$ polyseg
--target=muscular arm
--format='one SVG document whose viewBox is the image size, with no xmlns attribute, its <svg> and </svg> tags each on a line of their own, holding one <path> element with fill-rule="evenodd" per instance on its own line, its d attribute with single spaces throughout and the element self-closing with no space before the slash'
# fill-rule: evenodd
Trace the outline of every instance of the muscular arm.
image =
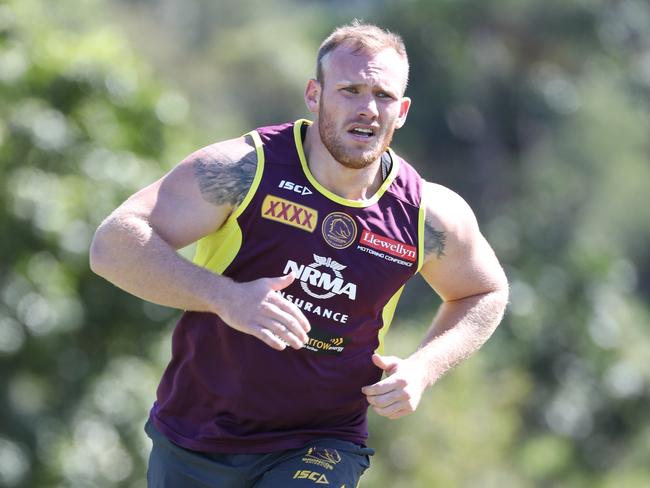
<svg viewBox="0 0 650 488">
<path fill-rule="evenodd" d="M 225 279 L 192 264 L 177 254 L 177 250 L 218 229 L 243 197 L 252 180 L 256 166 L 255 151 L 246 140 L 240 139 L 207 147 L 189 156 L 165 176 L 133 195 L 113 212 L 98 228 L 91 245 L 90 262 L 92 270 L 130 293 L 146 300 L 172 307 L 188 310 L 217 312 L 218 295 L 224 288 Z"/>
<path fill-rule="evenodd" d="M 212 145 L 193 153 L 162 178 L 133 195 L 115 210 L 98 228 L 91 244 L 90 264 L 93 271 L 128 292 L 149 301 L 185 310 L 212 312 L 218 314 L 232 327 L 258 337 L 277 349 L 285 348 L 277 335 L 296 348 L 308 339 L 304 331 L 310 326 L 300 311 L 271 291 L 289 285 L 293 279 L 289 277 L 268 278 L 244 284 L 216 274 L 195 265 L 178 254 L 177 250 L 220 228 L 234 209 L 241 203 L 251 185 L 257 166 L 256 151 L 251 141 L 244 137 Z"/>
<path fill-rule="evenodd" d="M 426 384 L 431 385 L 447 371 L 477 350 L 492 334 L 502 318 L 508 298 L 508 286 L 506 277 L 493 251 L 481 233 L 472 211 L 460 197 L 452 192 L 436 185 L 428 184 L 428 197 L 425 242 L 432 242 L 430 254 L 426 255 L 421 274 L 433 289 L 442 297 L 443 301 L 420 347 L 413 357 L 425 367 L 427 372 Z M 434 210 L 440 207 L 440 200 L 446 201 L 453 211 L 443 217 Z"/>
<path fill-rule="evenodd" d="M 425 222 L 425 262 L 421 271 L 422 276 L 441 297 L 443 301 L 425 337 L 416 352 L 404 360 L 393 357 L 374 356 L 373 360 L 377 366 L 385 370 L 389 377 L 376 384 L 364 389 L 370 403 L 379 414 L 392 418 L 398 418 L 414 411 L 425 388 L 435 383 L 443 374 L 469 356 L 486 342 L 501 320 L 508 300 L 508 286 L 506 277 L 492 249 L 481 234 L 472 211 L 458 195 L 438 185 L 427 184 L 425 192 L 426 217 Z"/>
</svg>

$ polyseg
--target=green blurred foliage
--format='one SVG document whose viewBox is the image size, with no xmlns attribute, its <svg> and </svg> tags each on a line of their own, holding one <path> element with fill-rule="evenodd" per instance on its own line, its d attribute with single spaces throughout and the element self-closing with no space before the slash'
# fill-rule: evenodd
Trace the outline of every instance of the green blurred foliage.
<svg viewBox="0 0 650 488">
<path fill-rule="evenodd" d="M 0 372 L 2 385 L 0 432 L 0 486 L 106 486 L 129 483 L 142 487 L 147 444 L 141 429 L 156 382 L 159 370 L 151 361 L 162 327 L 175 312 L 136 301 L 91 274 L 88 268 L 88 246 L 96 225 L 125 197 L 160 176 L 163 162 L 199 143 L 186 126 L 188 104 L 186 98 L 156 82 L 152 73 L 114 29 L 84 21 L 96 17 L 98 5 L 94 2 L 59 4 L 22 1 L 0 4 L 0 244 Z"/>
<path fill-rule="evenodd" d="M 407 123 L 394 144 L 429 179 L 449 186 L 468 200 L 511 279 L 512 297 L 507 318 L 485 348 L 426 392 L 417 414 L 392 422 L 370 413 L 371 443 L 378 451 L 361 485 L 384 487 L 514 486 L 643 487 L 650 481 L 650 364 L 648 360 L 650 304 L 650 213 L 646 188 L 650 181 L 650 4 L 640 0 L 526 0 L 276 1 L 237 1 L 16 0 L 0 3 L 0 380 L 0 485 L 13 487 L 78 486 L 143 486 L 149 443 L 141 430 L 169 352 L 169 338 L 178 312 L 141 302 L 97 278 L 87 268 L 87 249 L 94 229 L 109 212 L 132 192 L 154 180 L 190 151 L 219 139 L 236 136 L 256 126 L 307 116 L 301 96 L 306 79 L 313 75 L 316 48 L 331 28 L 356 16 L 388 27 L 404 36 L 412 65 L 408 94 L 415 101 Z M 404 356 L 417 347 L 438 302 L 420 281 L 409 284 L 387 343 L 387 353 Z"/>
</svg>

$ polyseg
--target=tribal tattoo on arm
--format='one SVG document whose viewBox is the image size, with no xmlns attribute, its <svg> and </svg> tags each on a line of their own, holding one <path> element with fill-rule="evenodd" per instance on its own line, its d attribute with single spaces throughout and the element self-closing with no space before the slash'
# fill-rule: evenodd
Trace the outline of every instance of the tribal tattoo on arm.
<svg viewBox="0 0 650 488">
<path fill-rule="evenodd" d="M 215 205 L 231 205 L 235 207 L 241 204 L 252 184 L 257 166 L 257 155 L 254 144 L 247 135 L 246 141 L 250 149 L 247 153 L 243 151 L 235 156 L 229 152 L 225 152 L 218 144 L 204 149 L 194 158 L 193 163 L 194 172 L 198 181 L 200 191 L 204 200 Z"/>
<path fill-rule="evenodd" d="M 424 232 L 424 242 L 425 260 L 435 254 L 438 259 L 440 259 L 445 256 L 444 252 L 446 243 L 446 233 L 443 231 L 439 231 L 435 229 L 431 220 L 430 216 L 427 215 L 425 219 Z"/>
</svg>

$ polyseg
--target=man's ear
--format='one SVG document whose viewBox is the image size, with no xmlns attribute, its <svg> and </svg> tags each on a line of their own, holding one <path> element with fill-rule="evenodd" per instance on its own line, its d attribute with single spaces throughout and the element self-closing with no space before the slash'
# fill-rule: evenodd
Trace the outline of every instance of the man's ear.
<svg viewBox="0 0 650 488">
<path fill-rule="evenodd" d="M 401 128 L 404 124 L 406 120 L 407 116 L 411 103 L 411 99 L 408 97 L 402 97 L 400 104 L 400 111 L 396 123 L 395 128 L 397 129 Z"/>
<path fill-rule="evenodd" d="M 304 96 L 307 107 L 310 112 L 317 114 L 319 111 L 319 106 L 321 94 L 321 84 L 315 79 L 310 79 L 307 85 Z"/>
</svg>

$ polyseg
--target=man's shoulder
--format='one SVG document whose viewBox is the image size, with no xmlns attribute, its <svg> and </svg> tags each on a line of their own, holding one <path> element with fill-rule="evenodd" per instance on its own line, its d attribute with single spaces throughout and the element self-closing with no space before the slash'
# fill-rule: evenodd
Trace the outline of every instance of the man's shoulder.
<svg viewBox="0 0 650 488">
<path fill-rule="evenodd" d="M 393 149 L 389 148 L 382 156 L 382 167 L 387 162 L 386 166 L 390 169 L 390 173 L 395 175 L 388 190 L 388 192 L 405 202 L 417 208 L 420 207 L 422 200 L 422 188 L 424 180 L 415 167 L 411 164 Z"/>
<path fill-rule="evenodd" d="M 442 185 L 425 181 L 423 187 L 423 202 L 425 209 L 425 229 L 431 229 L 429 238 L 442 235 L 452 239 L 462 239 L 469 234 L 473 233 L 477 224 L 475 216 L 469 204 L 456 192 Z"/>
<path fill-rule="evenodd" d="M 457 193 L 449 188 L 439 184 L 423 180 L 423 197 L 427 212 L 430 212 L 436 215 L 453 215 L 459 212 L 463 213 L 471 210 L 466 201 Z"/>
<path fill-rule="evenodd" d="M 294 127 L 298 124 L 302 125 L 302 120 L 295 122 L 287 122 L 279 124 L 269 125 L 259 127 L 254 130 L 259 135 L 263 142 L 265 142 L 272 138 L 277 137 L 283 137 L 289 139 L 293 139 L 294 133 L 293 135 Z"/>
<path fill-rule="evenodd" d="M 236 164 L 250 155 L 252 151 L 256 150 L 257 145 L 255 139 L 259 136 L 263 143 L 274 136 L 289 136 L 293 137 L 293 129 L 297 122 L 287 122 L 281 124 L 262 126 L 256 128 L 248 132 L 241 136 L 229 139 L 220 140 L 205 146 L 190 154 L 187 159 L 202 159 L 217 162 L 224 164 Z"/>
<path fill-rule="evenodd" d="M 245 135 L 237 138 L 217 142 L 204 147 L 187 157 L 184 163 L 191 166 L 199 186 L 201 194 L 206 201 L 219 205 L 224 204 L 235 206 L 242 202 L 253 180 L 258 163 L 255 143 L 250 135 Z"/>
</svg>

